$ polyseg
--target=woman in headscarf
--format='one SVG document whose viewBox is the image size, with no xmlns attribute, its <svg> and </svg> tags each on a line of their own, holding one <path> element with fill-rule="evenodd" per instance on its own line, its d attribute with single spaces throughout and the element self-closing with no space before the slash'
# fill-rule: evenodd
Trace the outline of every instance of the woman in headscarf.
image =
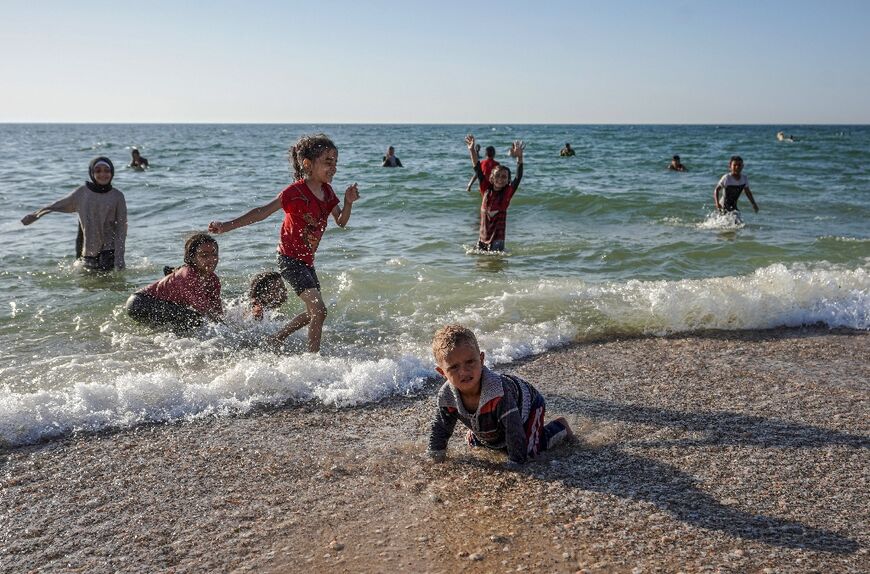
<svg viewBox="0 0 870 574">
<path fill-rule="evenodd" d="M 77 241 L 76 256 L 82 259 L 84 268 L 97 271 L 121 270 L 125 267 L 124 253 L 127 230 L 127 210 L 124 195 L 111 185 L 114 174 L 114 167 L 110 159 L 101 156 L 91 160 L 89 167 L 89 180 L 65 198 L 25 216 L 21 221 L 24 226 L 29 225 L 49 212 L 78 213 L 80 237 Z"/>
</svg>

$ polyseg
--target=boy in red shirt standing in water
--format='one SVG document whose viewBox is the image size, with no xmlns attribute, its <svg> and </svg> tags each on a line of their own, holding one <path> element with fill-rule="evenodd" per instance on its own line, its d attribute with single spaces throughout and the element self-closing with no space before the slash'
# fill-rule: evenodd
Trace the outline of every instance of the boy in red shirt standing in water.
<svg viewBox="0 0 870 574">
<path fill-rule="evenodd" d="M 487 146 L 485 151 L 486 158 L 480 161 L 482 171 L 485 176 L 486 180 L 480 180 L 479 184 L 481 193 L 484 192 L 488 184 L 488 179 L 494 167 L 499 165 L 499 162 L 495 160 L 495 147 L 491 146 Z M 469 181 L 465 192 L 470 192 L 472 186 L 478 179 L 476 172 Z M 479 154 L 481 146 L 478 142 L 475 146 L 475 151 Z"/>
<path fill-rule="evenodd" d="M 324 133 L 312 136 L 303 136 L 290 151 L 297 181 L 287 187 L 270 202 L 228 222 L 213 221 L 209 225 L 209 231 L 216 234 L 227 232 L 263 220 L 281 208 L 285 213 L 278 245 L 278 262 L 281 274 L 306 305 L 306 311 L 295 317 L 274 338 L 280 344 L 292 333 L 308 324 L 308 352 L 319 352 L 323 324 L 328 313 L 320 292 L 320 284 L 314 268 L 314 256 L 331 214 L 339 226 L 344 227 L 350 218 L 352 205 L 359 197 L 357 183 L 346 188 L 343 206 L 339 208 L 339 201 L 330 184 L 336 171 L 338 153 L 335 145 Z"/>
<path fill-rule="evenodd" d="M 510 182 L 510 169 L 503 165 L 496 164 L 488 176 L 484 172 L 475 145 L 475 139 L 473 135 L 468 135 L 465 140 L 470 153 L 472 163 L 481 184 L 482 203 L 480 213 L 480 227 L 478 249 L 482 251 L 504 251 L 506 230 L 506 218 L 508 206 L 520 183 L 523 173 L 523 151 L 525 146 L 523 142 L 518 140 L 513 143 L 509 154 L 517 159 L 517 173 L 515 178 Z"/>
</svg>

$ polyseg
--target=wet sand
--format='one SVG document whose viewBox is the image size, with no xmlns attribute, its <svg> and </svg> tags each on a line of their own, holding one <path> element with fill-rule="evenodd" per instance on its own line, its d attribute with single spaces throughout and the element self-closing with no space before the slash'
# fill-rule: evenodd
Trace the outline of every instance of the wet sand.
<svg viewBox="0 0 870 574">
<path fill-rule="evenodd" d="M 444 464 L 423 460 L 436 383 L 419 395 L 341 411 L 310 405 L 266 409 L 243 417 L 226 417 L 77 436 L 0 452 L 0 572 L 612 572 L 865 572 L 870 570 L 868 512 L 870 505 L 870 332 L 809 328 L 763 331 L 702 333 L 661 338 L 638 338 L 571 345 L 503 368 L 533 381 L 548 400 L 548 418 L 566 416 L 580 436 L 579 443 L 559 447 L 517 472 L 503 469 L 503 454 L 466 449 L 457 431 Z"/>
</svg>

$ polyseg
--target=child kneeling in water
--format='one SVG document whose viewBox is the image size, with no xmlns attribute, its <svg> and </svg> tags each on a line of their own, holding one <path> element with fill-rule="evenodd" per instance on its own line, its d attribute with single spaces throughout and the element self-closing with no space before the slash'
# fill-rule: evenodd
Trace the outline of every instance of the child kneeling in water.
<svg viewBox="0 0 870 574">
<path fill-rule="evenodd" d="M 566 420 L 561 417 L 544 426 L 545 400 L 532 385 L 516 376 L 495 373 L 483 365 L 484 353 L 480 351 L 474 332 L 460 325 L 447 325 L 437 332 L 433 340 L 433 351 L 437 365 L 436 371 L 448 379 L 437 394 L 437 411 L 432 422 L 428 450 L 429 456 L 439 462 L 445 459 L 447 445 L 457 422 L 461 421 L 468 429 L 466 440 L 469 446 L 484 446 L 491 449 L 507 451 L 510 466 L 522 464 L 539 453 L 555 446 L 573 434 Z"/>
<path fill-rule="evenodd" d="M 218 245 L 213 237 L 205 233 L 198 233 L 188 238 L 184 248 L 184 265 L 173 270 L 161 279 L 131 295 L 126 304 L 127 313 L 134 321 L 154 327 L 163 327 L 168 326 L 174 331 L 186 331 L 201 325 L 206 321 L 219 321 L 223 314 L 220 280 L 214 272 L 218 263 Z"/>
</svg>

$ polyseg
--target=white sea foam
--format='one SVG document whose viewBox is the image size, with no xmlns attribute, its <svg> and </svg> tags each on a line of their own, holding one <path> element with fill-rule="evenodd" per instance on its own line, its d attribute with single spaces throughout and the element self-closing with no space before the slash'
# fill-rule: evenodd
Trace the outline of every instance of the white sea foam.
<svg viewBox="0 0 870 574">
<path fill-rule="evenodd" d="M 714 230 L 737 230 L 746 226 L 737 210 L 725 213 L 715 212 L 710 213 L 705 220 L 697 225 L 697 229 Z"/>
<path fill-rule="evenodd" d="M 870 263 L 853 269 L 832 265 L 770 265 L 745 276 L 671 281 L 631 281 L 624 283 L 591 284 L 576 278 L 547 279 L 503 284 L 495 291 L 435 310 L 417 306 L 411 315 L 395 318 L 398 332 L 373 345 L 334 347 L 332 356 L 275 354 L 259 349 L 255 343 L 280 328 L 283 320 L 270 314 L 264 322 L 251 321 L 240 304 L 229 305 L 226 324 L 201 333 L 203 338 L 181 338 L 165 333 L 155 335 L 129 330 L 116 320 L 98 326 L 112 344 L 98 356 L 86 354 L 47 358 L 35 365 L 5 369 L 2 379 L 10 381 L 34 368 L 42 370 L 36 392 L 15 391 L 9 383 L 0 387 L 0 444 L 25 444 L 75 431 L 125 427 L 149 421 L 169 421 L 248 411 L 258 406 L 310 401 L 342 408 L 418 391 L 434 370 L 428 344 L 433 330 L 442 323 L 461 322 L 476 331 L 489 364 L 502 363 L 544 351 L 570 341 L 612 333 L 665 334 L 702 329 L 754 329 L 820 323 L 831 326 L 870 330 Z M 485 279 L 474 289 L 485 294 Z"/>
<path fill-rule="evenodd" d="M 747 276 L 674 281 L 630 282 L 623 284 L 599 287 L 595 307 L 619 328 L 626 328 L 648 334 L 662 334 L 703 329 L 756 329 L 821 323 L 831 327 L 845 327 L 865 330 L 870 329 L 870 274 L 866 267 L 848 270 L 837 267 L 775 264 L 758 270 Z"/>
<path fill-rule="evenodd" d="M 326 404 L 344 407 L 378 400 L 387 396 L 412 392 L 419 388 L 429 373 L 420 360 L 413 357 L 372 361 L 322 357 L 309 355 L 285 357 L 259 355 L 224 364 L 213 373 L 180 369 L 169 369 L 143 373 L 126 373 L 106 382 L 78 382 L 69 389 L 16 394 L 7 387 L 0 389 L 0 442 L 13 445 L 26 444 L 76 431 L 123 427 L 146 422 L 179 420 L 219 414 L 244 413 L 259 405 L 276 405 L 291 401 L 301 402 L 316 399 Z"/>
<path fill-rule="evenodd" d="M 826 240 L 842 242 L 851 243 L 870 242 L 870 238 L 853 237 L 843 236 L 838 236 L 829 235 L 825 236 L 822 236 L 817 239 L 822 240 Z"/>
</svg>

